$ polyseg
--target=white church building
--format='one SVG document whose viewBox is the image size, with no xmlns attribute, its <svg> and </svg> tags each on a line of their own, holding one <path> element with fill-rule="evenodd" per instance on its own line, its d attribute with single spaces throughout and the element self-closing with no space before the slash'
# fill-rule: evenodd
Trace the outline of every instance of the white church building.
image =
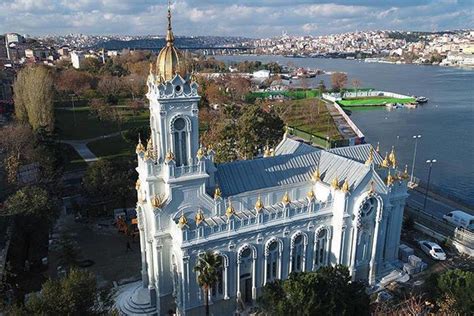
<svg viewBox="0 0 474 316">
<path fill-rule="evenodd" d="M 292 272 L 315 271 L 321 266 L 341 264 L 348 266 L 353 279 L 372 284 L 394 269 L 392 264 L 396 262 L 407 190 L 407 171 L 398 171 L 394 150 L 383 158 L 370 144 L 327 150 L 318 149 L 286 135 L 269 157 L 218 164 L 214 163 L 214 151 L 200 147 L 198 109 L 199 100 L 198 87 L 193 77 L 187 73 L 182 55 L 174 46 L 174 38 L 171 28 L 171 16 L 168 11 L 168 28 L 166 43 L 147 79 L 151 135 L 146 145 L 139 143 L 136 150 L 138 156 L 137 211 L 141 250 L 141 282 L 120 296 L 116 302 L 123 314 L 147 314 L 166 315 L 170 309 L 183 316 L 204 303 L 203 292 L 199 289 L 193 269 L 201 252 L 212 251 L 223 257 L 223 264 L 217 284 L 210 294 L 212 302 L 241 299 L 246 305 L 253 304 L 265 284 L 276 279 L 286 279 Z"/>
</svg>

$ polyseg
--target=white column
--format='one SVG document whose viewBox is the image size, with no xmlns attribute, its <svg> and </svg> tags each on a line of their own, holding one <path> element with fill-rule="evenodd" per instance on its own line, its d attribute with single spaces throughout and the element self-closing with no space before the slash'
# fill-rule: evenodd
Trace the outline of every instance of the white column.
<svg viewBox="0 0 474 316">
<path fill-rule="evenodd" d="M 358 226 L 353 225 L 352 228 L 351 252 L 350 257 L 350 273 L 353 281 L 355 280 L 356 266 L 355 268 L 356 262 L 357 247 L 358 231 Z"/>
<path fill-rule="evenodd" d="M 263 285 L 267 285 L 266 284 L 268 280 L 267 279 L 267 277 L 268 272 L 267 271 L 268 267 L 267 269 L 268 261 L 268 254 L 265 253 L 264 258 L 264 280 Z"/>
<path fill-rule="evenodd" d="M 341 228 L 341 238 L 340 251 L 338 260 L 338 264 L 344 264 L 345 249 L 346 231 L 347 228 L 344 224 Z"/>
<path fill-rule="evenodd" d="M 257 293 L 256 292 L 256 264 L 257 258 L 256 254 L 253 258 L 252 269 L 252 299 L 255 300 L 256 300 Z"/>
<path fill-rule="evenodd" d="M 150 297 L 150 302 L 152 306 L 156 306 L 156 293 L 155 282 L 154 278 L 153 249 L 152 240 L 147 240 L 147 252 L 148 274 L 149 281 L 148 282 L 148 286 Z"/>
<path fill-rule="evenodd" d="M 148 280 L 147 263 L 146 244 L 145 233 L 144 229 L 143 224 L 139 223 L 139 236 L 140 240 L 141 260 L 141 266 L 142 284 L 145 289 L 148 285 Z"/>
<path fill-rule="evenodd" d="M 237 291 L 237 298 L 239 299 L 241 298 L 240 285 L 240 264 L 241 262 L 239 257 L 237 260 Z M 239 256 L 238 253 L 237 256 Z"/>
<path fill-rule="evenodd" d="M 380 227 L 380 223 L 382 219 L 381 210 L 377 214 L 376 218 L 375 229 L 372 246 L 372 253 L 369 265 L 369 282 L 370 286 L 375 284 L 377 269 L 377 260 L 378 240 Z"/>
<path fill-rule="evenodd" d="M 302 263 L 302 271 L 305 272 L 306 270 L 306 263 L 307 249 L 307 245 L 308 243 L 307 238 L 303 238 L 303 246 Z M 291 265 L 291 262 L 290 263 Z"/>
<path fill-rule="evenodd" d="M 224 298 L 225 300 L 229 299 L 229 293 L 228 295 L 229 285 L 229 281 L 228 283 L 229 275 L 229 264 L 228 260 L 224 260 L 224 281 L 223 279 L 224 285 Z"/>
</svg>

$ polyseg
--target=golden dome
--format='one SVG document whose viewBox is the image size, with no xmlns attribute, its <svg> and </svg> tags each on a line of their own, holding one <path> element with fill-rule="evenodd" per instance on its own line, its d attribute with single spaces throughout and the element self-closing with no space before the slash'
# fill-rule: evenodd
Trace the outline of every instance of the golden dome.
<svg viewBox="0 0 474 316">
<path fill-rule="evenodd" d="M 309 192 L 308 190 L 307 197 L 311 202 L 315 197 L 315 195 L 313 190 L 311 189 Z"/>
<path fill-rule="evenodd" d="M 348 180 L 346 179 L 344 183 L 343 182 L 342 191 L 345 193 L 349 192 L 350 188 Z"/>
<path fill-rule="evenodd" d="M 187 73 L 186 68 L 185 60 L 181 53 L 178 49 L 174 47 L 174 36 L 172 31 L 171 20 L 171 11 L 169 6 L 168 9 L 168 28 L 166 38 L 166 46 L 162 48 L 158 56 L 156 66 L 156 74 L 158 77 L 159 81 L 171 81 L 178 73 L 181 77 L 185 78 Z"/>
<path fill-rule="evenodd" d="M 220 189 L 217 185 L 214 192 L 214 199 L 216 199 L 220 198 L 222 194 Z"/>
<path fill-rule="evenodd" d="M 260 212 L 264 207 L 264 205 L 261 199 L 261 196 L 258 196 L 257 203 L 256 201 L 255 208 L 257 212 Z"/>
<path fill-rule="evenodd" d="M 289 197 L 288 192 L 285 192 L 285 194 L 282 199 L 282 202 L 285 206 L 289 204 L 290 202 L 291 204 L 291 201 Z"/>
<path fill-rule="evenodd" d="M 185 218 L 184 212 L 183 212 L 178 221 L 178 224 L 180 228 L 184 228 L 186 226 L 188 222 L 186 216 Z"/>
<path fill-rule="evenodd" d="M 332 182 L 331 185 L 332 188 L 336 190 L 339 189 L 339 181 L 337 177 L 335 177 Z"/>
<path fill-rule="evenodd" d="M 204 215 L 201 209 L 199 209 L 195 217 L 196 225 L 198 225 L 202 222 L 203 222 L 205 218 L 204 219 Z"/>
</svg>

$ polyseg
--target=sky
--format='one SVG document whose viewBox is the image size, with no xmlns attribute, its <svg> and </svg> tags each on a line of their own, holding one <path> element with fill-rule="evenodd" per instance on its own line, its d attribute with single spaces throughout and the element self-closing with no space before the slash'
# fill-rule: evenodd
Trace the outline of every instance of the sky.
<svg viewBox="0 0 474 316">
<path fill-rule="evenodd" d="M 187 35 L 243 36 L 256 38 L 278 36 L 285 32 L 291 35 L 320 35 L 369 30 L 402 30 L 431 31 L 474 28 L 474 0 L 321 0 L 172 0 L 173 28 L 176 35 Z M 79 33 L 97 35 L 132 35 L 165 34 L 167 0 L 0 0 L 0 33 L 14 32 L 36 36 L 50 34 L 59 35 L 73 33 Z"/>
</svg>

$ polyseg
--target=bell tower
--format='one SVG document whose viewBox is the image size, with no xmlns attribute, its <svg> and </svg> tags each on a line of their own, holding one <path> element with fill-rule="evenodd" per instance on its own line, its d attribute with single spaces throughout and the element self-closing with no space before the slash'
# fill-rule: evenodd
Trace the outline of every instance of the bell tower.
<svg viewBox="0 0 474 316">
<path fill-rule="evenodd" d="M 199 136 L 198 103 L 200 98 L 196 91 L 198 87 L 193 76 L 189 75 L 183 55 L 174 45 L 174 36 L 172 30 L 170 9 L 168 7 L 168 26 L 166 38 L 166 44 L 160 52 L 155 65 L 151 64 L 147 82 L 148 90 L 147 97 L 150 103 L 150 117 L 151 137 L 154 147 L 156 162 L 161 163 L 166 160 L 174 160 L 177 167 L 191 165 L 199 148 Z"/>
</svg>

